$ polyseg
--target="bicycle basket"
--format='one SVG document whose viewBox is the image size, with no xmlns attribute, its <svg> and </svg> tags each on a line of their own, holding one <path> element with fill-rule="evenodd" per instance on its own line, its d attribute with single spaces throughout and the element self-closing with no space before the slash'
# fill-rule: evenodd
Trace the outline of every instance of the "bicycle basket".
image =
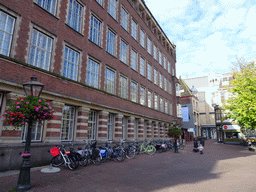
<svg viewBox="0 0 256 192">
<path fill-rule="evenodd" d="M 55 148 L 50 149 L 51 154 L 54 156 L 56 156 L 60 154 L 60 152 L 58 148 L 57 147 L 53 147 Z"/>
</svg>

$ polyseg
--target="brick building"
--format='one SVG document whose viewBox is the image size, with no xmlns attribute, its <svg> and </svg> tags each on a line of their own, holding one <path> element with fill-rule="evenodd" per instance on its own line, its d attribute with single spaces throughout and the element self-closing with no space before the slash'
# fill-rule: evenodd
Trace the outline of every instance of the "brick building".
<svg viewBox="0 0 256 192">
<path fill-rule="evenodd" d="M 175 118 L 182 124 L 181 118 L 177 116 L 177 108 L 180 97 L 176 97 L 176 89 L 178 81 L 176 77 L 176 47 L 167 37 L 145 4 L 143 0 L 41 0 L 16 1 L 12 0 L 1 0 L 0 5 L 0 108 L 2 114 L 7 103 L 15 99 L 15 95 L 24 95 L 22 83 L 27 82 L 33 74 L 45 85 L 41 97 L 50 100 L 55 110 L 56 119 L 46 122 L 42 122 L 35 125 L 32 131 L 32 151 L 34 146 L 41 148 L 48 145 L 63 141 L 72 141 L 77 142 L 87 139 L 95 139 L 99 141 L 126 139 L 164 138 L 168 127 Z M 4 145 L 14 143 L 18 150 L 25 138 L 26 127 L 14 132 L 10 127 L 4 127 L 1 121 L 0 126 L 0 143 Z M 3 154 L 13 153 L 5 147 Z M 16 154 L 11 155 L 15 158 Z"/>
</svg>

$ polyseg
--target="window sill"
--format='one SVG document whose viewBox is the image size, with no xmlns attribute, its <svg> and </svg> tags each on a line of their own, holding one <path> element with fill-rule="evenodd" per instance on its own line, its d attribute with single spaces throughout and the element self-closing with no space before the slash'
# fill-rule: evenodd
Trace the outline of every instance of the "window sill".
<svg viewBox="0 0 256 192">
<path fill-rule="evenodd" d="M 109 55 L 116 59 L 117 59 L 117 57 L 113 55 L 107 51 L 106 51 Z"/>
<path fill-rule="evenodd" d="M 38 4 L 34 2 L 35 5 L 39 8 L 47 13 L 52 16 L 56 19 L 59 20 L 59 18 L 54 15 L 42 7 L 38 5 Z"/>
<path fill-rule="evenodd" d="M 103 48 L 95 43 L 89 39 L 88 38 L 89 42 L 90 42 L 95 45 L 101 49 L 103 49 Z"/>
<path fill-rule="evenodd" d="M 77 31 L 70 26 L 66 23 L 65 24 L 66 26 L 71 29 L 75 32 L 83 37 L 85 36 L 81 33 Z"/>
<path fill-rule="evenodd" d="M 115 21 L 118 23 L 117 19 L 115 19 L 108 11 L 109 16 Z"/>
<path fill-rule="evenodd" d="M 129 65 L 120 60 L 120 62 L 127 66 L 129 66 Z"/>
</svg>

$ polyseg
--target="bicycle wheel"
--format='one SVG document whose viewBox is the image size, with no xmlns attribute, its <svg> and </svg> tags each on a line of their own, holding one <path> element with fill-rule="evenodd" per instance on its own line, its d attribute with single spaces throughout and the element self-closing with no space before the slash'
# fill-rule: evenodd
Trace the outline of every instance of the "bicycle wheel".
<svg viewBox="0 0 256 192">
<path fill-rule="evenodd" d="M 135 150 L 134 150 L 130 148 L 130 150 L 129 148 L 126 152 L 126 158 L 131 159 L 133 159 L 135 156 Z"/>
<path fill-rule="evenodd" d="M 153 145 L 149 145 L 146 150 L 149 155 L 154 155 L 156 151 L 156 149 Z"/>
<path fill-rule="evenodd" d="M 80 165 L 85 167 L 88 163 L 88 159 L 86 158 L 85 158 L 80 161 L 79 162 Z"/>
<path fill-rule="evenodd" d="M 64 161 L 61 155 L 58 155 L 54 157 L 51 159 L 51 162 L 52 166 L 57 167 L 62 166 L 60 165 L 64 164 Z"/>
<path fill-rule="evenodd" d="M 179 149 L 182 150 L 184 149 L 184 146 L 183 145 L 179 145 Z"/>
<path fill-rule="evenodd" d="M 101 154 L 99 154 L 97 155 L 95 160 L 93 160 L 93 164 L 96 165 L 100 165 L 102 161 L 102 159 Z"/>
<path fill-rule="evenodd" d="M 67 165 L 70 170 L 75 170 L 77 168 L 77 164 L 78 164 L 75 160 L 74 158 L 68 157 L 67 158 L 68 162 Z"/>
</svg>

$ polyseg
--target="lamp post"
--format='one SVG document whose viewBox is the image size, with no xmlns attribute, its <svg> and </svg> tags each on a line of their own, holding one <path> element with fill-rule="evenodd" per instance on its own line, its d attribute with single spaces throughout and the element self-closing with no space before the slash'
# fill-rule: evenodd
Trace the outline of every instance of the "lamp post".
<svg viewBox="0 0 256 192">
<path fill-rule="evenodd" d="M 21 163 L 19 176 L 16 189 L 19 191 L 26 191 L 30 189 L 31 189 L 30 178 L 30 170 L 31 166 L 30 159 L 30 152 L 31 136 L 31 132 L 33 120 L 31 115 L 30 117 L 26 117 L 29 119 L 28 123 L 28 127 L 26 137 L 25 148 L 24 153 L 20 156 L 22 156 L 22 163 Z M 28 82 L 23 84 L 23 87 L 25 91 L 26 96 L 30 96 L 39 97 L 43 89 L 44 86 L 45 85 L 37 81 L 37 78 L 34 74 L 31 78 L 31 81 Z"/>
<path fill-rule="evenodd" d="M 175 139 L 174 137 L 175 140 L 174 145 L 174 153 L 180 153 L 178 151 L 177 142 L 177 138 L 176 137 L 178 136 L 174 135 Z M 176 125 L 177 123 L 177 119 L 174 119 L 173 121 L 173 125 Z"/>
</svg>

